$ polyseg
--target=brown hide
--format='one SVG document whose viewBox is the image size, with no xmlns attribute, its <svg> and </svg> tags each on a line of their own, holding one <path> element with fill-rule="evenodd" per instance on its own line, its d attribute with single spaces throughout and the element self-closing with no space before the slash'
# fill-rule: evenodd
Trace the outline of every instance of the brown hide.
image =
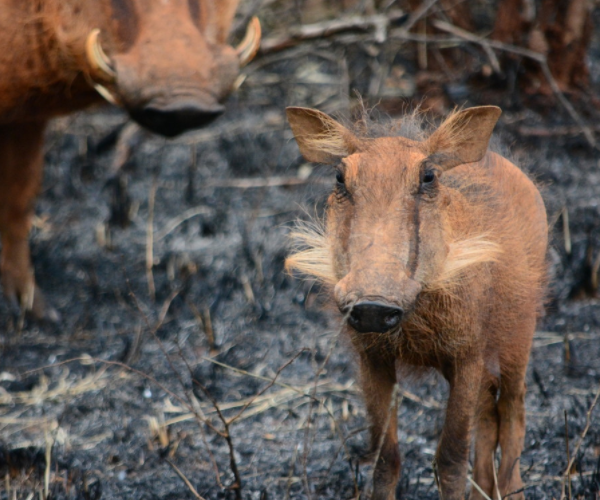
<svg viewBox="0 0 600 500">
<path fill-rule="evenodd" d="M 45 309 L 42 296 L 35 286 L 27 241 L 31 214 L 42 176 L 42 137 L 47 120 L 59 115 L 72 112 L 107 99 L 125 108 L 138 123 L 164 136 L 173 136 L 190 129 L 206 125 L 223 111 L 222 103 L 232 90 L 240 68 L 254 56 L 260 40 L 260 26 L 256 18 L 251 22 L 247 35 L 236 49 L 227 44 L 230 28 L 239 0 L 0 0 L 0 184 L 0 235 L 2 243 L 0 274 L 4 294 L 12 301 L 40 316 L 56 318 L 56 313 Z"/>
<path fill-rule="evenodd" d="M 457 111 L 429 136 L 416 132 L 411 139 L 403 136 L 373 138 L 357 136 L 322 112 L 290 107 L 287 115 L 304 158 L 335 164 L 337 186 L 329 198 L 325 227 L 303 226 L 294 234 L 304 248 L 288 258 L 288 267 L 316 277 L 331 287 L 333 299 L 345 315 L 347 332 L 361 360 L 361 377 L 370 420 L 373 447 L 382 444 L 375 470 L 374 500 L 392 500 L 400 468 L 395 414 L 388 418 L 397 372 L 417 372 L 422 368 L 435 368 L 449 381 L 450 389 L 446 418 L 436 456 L 442 499 L 451 500 L 464 499 L 471 437 L 475 436 L 474 480 L 493 499 L 518 491 L 522 486 L 519 465 L 525 431 L 524 380 L 536 319 L 542 307 L 546 273 L 547 226 L 545 208 L 538 190 L 522 171 L 506 159 L 486 149 L 500 109 L 490 106 Z M 498 445 L 503 455 L 495 484 L 492 458 Z M 524 499 L 522 491 L 510 497 Z M 483 498 L 475 490 L 470 498 Z"/>
</svg>

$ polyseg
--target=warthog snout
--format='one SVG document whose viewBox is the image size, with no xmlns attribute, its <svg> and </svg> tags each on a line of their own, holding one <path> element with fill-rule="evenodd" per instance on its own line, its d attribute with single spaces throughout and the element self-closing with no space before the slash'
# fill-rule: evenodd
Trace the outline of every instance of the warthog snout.
<svg viewBox="0 0 600 500">
<path fill-rule="evenodd" d="M 404 312 L 402 308 L 395 306 L 391 306 L 381 302 L 375 302 L 365 301 L 354 305 L 351 310 L 347 320 L 349 325 L 360 333 L 386 333 L 398 326 L 401 322 Z"/>
<path fill-rule="evenodd" d="M 225 107 L 220 104 L 200 105 L 192 100 L 188 102 L 176 102 L 165 106 L 161 106 L 150 104 L 138 111 L 132 111 L 133 118 L 146 128 L 168 137 L 173 137 L 187 130 L 206 126 L 223 113 Z"/>
<path fill-rule="evenodd" d="M 357 272 L 351 272 L 334 286 L 334 296 L 339 309 L 347 318 L 347 324 L 359 333 L 387 333 L 399 327 L 403 320 L 409 316 L 414 307 L 422 287 L 419 283 L 405 276 L 401 278 L 393 278 L 389 276 L 382 276 L 364 269 Z"/>
<path fill-rule="evenodd" d="M 108 101 L 126 109 L 135 120 L 153 132 L 172 137 L 188 130 L 205 126 L 224 111 L 223 104 L 228 96 L 236 87 L 236 80 L 242 67 L 252 60 L 259 48 L 261 33 L 260 23 L 256 17 L 250 21 L 245 37 L 237 47 L 227 44 L 229 29 L 239 0 L 198 0 L 188 2 L 126 2 L 124 19 L 131 24 L 124 33 L 105 28 L 93 28 L 87 37 L 85 48 L 89 83 Z"/>
</svg>

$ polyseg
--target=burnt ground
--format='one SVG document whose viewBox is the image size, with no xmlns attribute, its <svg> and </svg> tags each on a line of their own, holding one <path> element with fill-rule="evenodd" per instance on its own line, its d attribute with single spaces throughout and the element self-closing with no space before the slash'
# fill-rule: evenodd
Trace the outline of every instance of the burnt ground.
<svg viewBox="0 0 600 500">
<path fill-rule="evenodd" d="M 309 43 L 255 61 L 241 90 L 230 101 L 226 115 L 209 128 L 169 142 L 147 134 L 136 139 L 133 153 L 116 181 L 112 171 L 116 155 L 113 141 L 127 120 L 119 111 L 103 110 L 56 121 L 48 133 L 44 187 L 36 208 L 36 222 L 31 241 L 37 279 L 62 318 L 56 325 L 26 320 L 23 325 L 4 300 L 0 304 L 0 499 L 24 499 L 43 488 L 45 463 L 50 460 L 49 485 L 52 499 L 136 499 L 236 498 L 234 467 L 242 482 L 241 499 L 323 498 L 349 499 L 370 488 L 371 466 L 359 458 L 367 440 L 365 412 L 356 380 L 356 364 L 348 346 L 338 336 L 339 317 L 329 311 L 317 287 L 285 275 L 286 236 L 294 220 L 320 211 L 333 177 L 328 169 L 304 164 L 282 115 L 285 104 L 306 105 L 330 111 L 347 109 L 349 90 L 356 88 L 369 99 L 369 83 L 381 68 L 369 42 L 342 40 Z M 586 413 L 600 384 L 600 299 L 592 297 L 592 267 L 600 252 L 600 160 L 578 134 L 533 135 L 529 132 L 573 125 L 557 103 L 543 111 L 508 104 L 498 130 L 543 188 L 553 229 L 549 258 L 553 280 L 546 314 L 538 326 L 528 377 L 528 427 L 521 467 L 530 500 L 560 497 L 560 477 L 567 464 L 566 443 L 572 453 L 586 424 Z M 431 463 L 444 416 L 445 382 L 433 374 L 423 380 L 403 381 L 399 420 L 401 451 L 405 463 L 398 491 L 407 499 L 437 498 Z M 573 498 L 597 499 L 600 488 L 600 411 L 597 407 L 576 459 L 572 481 Z M 467 97 L 456 96 L 456 88 L 446 87 L 447 96 L 460 104 L 505 103 L 506 94 L 469 91 Z M 412 66 L 401 54 L 392 64 L 400 87 L 410 94 Z M 594 82 L 600 82 L 600 53 L 590 57 Z M 218 412 L 229 422 L 229 442 Z"/>
</svg>

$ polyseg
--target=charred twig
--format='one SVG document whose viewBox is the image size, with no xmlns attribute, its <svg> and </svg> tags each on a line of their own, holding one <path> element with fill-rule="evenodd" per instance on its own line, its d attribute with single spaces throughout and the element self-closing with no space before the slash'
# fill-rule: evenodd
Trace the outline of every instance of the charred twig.
<svg viewBox="0 0 600 500">
<path fill-rule="evenodd" d="M 295 465 L 297 459 L 298 449 L 299 445 L 297 445 L 294 450 L 294 452 L 291 464 L 287 482 L 285 499 L 283 500 L 288 500 L 290 497 L 290 492 Z"/>
<path fill-rule="evenodd" d="M 571 254 L 572 248 L 570 229 L 569 220 L 569 215 L 567 206 L 565 205 L 561 213 L 562 217 L 564 242 L 565 252 L 569 255 Z"/>
<path fill-rule="evenodd" d="M 443 500 L 443 496 L 442 492 L 441 483 L 439 477 L 439 473 L 437 464 L 437 460 L 435 457 L 432 461 L 431 465 L 437 490 L 441 499 Z"/>
<path fill-rule="evenodd" d="M 366 427 L 362 427 L 352 431 L 343 437 L 342 442 L 333 455 L 332 459 L 331 459 L 329 467 L 326 469 L 325 476 L 328 477 L 333 467 L 338 455 L 343 448 L 346 451 L 346 443 L 349 439 L 355 435 L 365 431 L 369 428 Z M 355 492 L 356 498 L 360 498 L 359 497 L 360 492 L 356 488 Z"/>
<path fill-rule="evenodd" d="M 467 478 L 474 488 L 483 496 L 485 500 L 492 500 L 481 488 L 470 476 L 467 476 Z M 441 494 L 439 498 L 443 498 Z M 441 493 L 441 488 L 440 491 Z"/>
<path fill-rule="evenodd" d="M 426 0 L 416 9 L 412 12 L 406 22 L 402 25 L 401 30 L 407 33 L 415 24 L 425 16 L 428 12 L 439 0 Z"/>
<path fill-rule="evenodd" d="M 508 499 L 510 500 L 510 497 L 514 495 L 517 495 L 533 487 L 533 486 L 529 485 L 531 486 L 525 486 L 507 494 L 502 497 L 502 500 Z"/>
<path fill-rule="evenodd" d="M 312 391 L 311 398 L 313 401 L 317 401 L 316 394 L 318 381 L 320 376 L 332 355 L 337 342 L 338 337 L 340 336 L 344 329 L 344 327 L 354 304 L 348 309 L 333 340 L 330 348 L 323 362 L 315 374 L 315 380 Z M 305 429 L 304 437 L 303 470 L 306 493 L 309 499 L 311 498 L 310 489 L 308 482 L 308 474 L 307 465 L 309 449 L 308 442 L 310 424 L 312 416 L 313 405 L 311 404 L 309 408 L 307 419 L 308 426 Z"/>
<path fill-rule="evenodd" d="M 285 368 L 292 364 L 300 355 L 306 351 L 306 349 L 302 349 L 294 356 L 285 363 L 276 371 L 275 375 L 267 385 L 262 389 L 252 398 L 250 398 L 238 412 L 236 415 L 229 419 L 229 424 L 233 423 L 241 417 L 241 416 L 246 410 L 256 399 L 264 394 L 268 390 L 276 384 L 277 379 Z"/>
<path fill-rule="evenodd" d="M 199 500 L 205 500 L 197 491 L 188 479 L 178 467 L 174 463 L 167 459 L 164 459 L 173 469 L 177 474 L 184 482 L 192 494 Z"/>
<path fill-rule="evenodd" d="M 581 133 L 581 127 L 565 126 L 560 126 L 549 128 L 523 126 L 518 129 L 519 134 L 524 136 L 541 137 L 551 137 L 562 136 L 577 135 Z M 600 125 L 588 125 L 589 129 L 594 132 L 600 132 Z"/>
<path fill-rule="evenodd" d="M 143 132 L 140 126 L 136 122 L 128 121 L 120 131 L 115 148 L 115 155 L 110 170 L 111 176 L 116 176 L 131 159 L 134 150 L 143 136 Z"/>
<path fill-rule="evenodd" d="M 180 225 L 186 221 L 196 216 L 201 215 L 209 215 L 215 212 L 211 208 L 204 206 L 198 206 L 189 209 L 184 212 L 183 213 L 167 222 L 163 228 L 155 234 L 154 241 L 159 241 L 163 239 Z"/>
<path fill-rule="evenodd" d="M 187 204 L 193 204 L 195 196 L 195 180 L 198 161 L 197 160 L 197 145 L 190 145 L 190 161 L 188 165 L 187 177 L 187 183 L 184 198 Z"/>
<path fill-rule="evenodd" d="M 132 367 L 122 362 L 101 359 L 86 356 L 73 358 L 34 369 L 24 373 L 26 375 L 51 368 L 68 364 L 77 361 L 81 363 L 88 364 L 92 363 L 107 366 L 114 366 L 135 374 L 149 381 L 187 409 L 195 418 L 199 422 L 205 425 L 218 435 L 222 432 L 217 428 L 196 409 L 189 399 L 189 394 L 187 400 L 177 394 L 168 388 L 154 377 L 146 373 Z M 220 486 L 222 487 L 218 466 L 205 436 L 204 429 L 200 426 L 203 441 L 215 470 L 215 475 Z M 158 330 L 162 324 L 170 303 L 177 294 L 173 294 L 162 307 L 161 313 L 155 329 Z M 171 369 L 174 370 L 174 368 L 167 355 L 167 361 L 170 365 Z M 166 357 L 166 352 L 163 345 L 158 342 Z M 176 375 L 183 387 L 183 382 L 176 371 Z M 146 316 L 142 313 L 147 325 L 148 323 Z M 156 338 L 156 331 L 152 331 L 155 338 Z"/>
<path fill-rule="evenodd" d="M 224 416 L 217 401 L 213 397 L 205 386 L 199 382 L 195 377 L 192 381 L 192 383 L 200 388 L 205 396 L 211 403 L 215 409 L 216 412 L 219 419 L 223 425 L 223 431 L 216 431 L 220 436 L 224 438 L 227 444 L 229 451 L 230 467 L 233 474 L 235 482 L 228 488 L 235 491 L 236 500 L 242 500 L 242 482 L 240 473 L 237 465 L 237 461 L 235 457 L 235 450 L 231 436 L 229 421 Z"/>
<path fill-rule="evenodd" d="M 567 463 L 570 463 L 569 434 L 568 431 L 568 423 L 567 412 L 568 411 L 564 410 L 565 430 L 565 443 L 566 449 Z M 567 473 L 568 485 L 568 499 L 571 500 L 572 498 L 571 477 L 570 479 L 571 472 L 570 469 Z"/>
<path fill-rule="evenodd" d="M 278 408 L 296 399 L 304 397 L 310 398 L 309 389 L 313 386 L 310 384 L 294 391 L 286 389 L 270 394 L 250 397 L 243 400 L 225 403 L 221 403 L 220 407 L 222 411 L 234 410 L 243 406 L 250 400 L 254 400 L 252 404 L 253 410 L 248 409 L 240 416 L 238 420 L 249 418 L 264 412 L 271 408 Z M 172 418 L 165 423 L 167 426 L 193 419 L 195 415 L 191 414 L 181 414 L 180 416 Z M 340 390 L 344 390 L 344 387 L 340 388 L 331 388 L 325 385 L 324 390 L 327 392 L 336 392 Z M 276 381 L 274 385 L 280 384 Z M 321 399 L 316 399 L 317 403 Z M 205 410 L 208 415 L 209 410 Z"/>
<path fill-rule="evenodd" d="M 45 465 L 46 465 L 44 473 L 44 498 L 48 498 L 49 494 L 50 476 L 51 465 L 51 461 L 53 442 L 49 439 L 47 426 L 44 431 L 45 435 L 46 446 L 45 451 Z"/>
<path fill-rule="evenodd" d="M 154 232 L 153 228 L 155 199 L 157 188 L 157 177 L 154 176 L 148 199 L 148 215 L 146 235 L 146 273 L 148 288 L 150 298 L 154 303 L 155 297 L 155 287 L 153 275 L 154 256 L 153 255 L 153 244 Z"/>
<path fill-rule="evenodd" d="M 171 303 L 179 293 L 179 291 L 172 292 L 163 305 L 160 312 L 158 320 L 154 328 L 151 328 L 147 317 L 143 312 L 135 294 L 130 289 L 130 293 L 135 303 L 138 310 L 146 323 L 166 360 L 171 370 L 175 375 L 180 385 L 184 390 L 187 400 L 184 404 L 189 411 L 194 415 L 198 422 L 201 422 L 206 425 L 217 434 L 222 435 L 220 430 L 215 427 L 212 423 L 197 412 L 192 399 L 185 389 L 186 386 L 179 373 L 175 368 L 162 342 L 157 336 L 157 332 L 164 322 Z M 187 366 L 187 361 L 183 356 L 182 358 Z M 178 398 L 178 400 L 183 401 L 183 398 Z M 217 477 L 220 483 L 219 475 Z"/>
<path fill-rule="evenodd" d="M 559 101 L 580 128 L 590 146 L 595 149 L 596 143 L 593 132 L 583 119 L 566 98 L 558 85 L 549 68 L 546 56 L 534 51 L 520 47 L 492 40 L 488 40 L 444 21 L 437 20 L 432 23 L 437 28 L 470 42 L 480 44 L 487 52 L 492 48 L 503 51 L 526 57 L 535 61 L 539 64 L 541 69 L 553 92 Z"/>
<path fill-rule="evenodd" d="M 211 316 L 210 313 L 210 309 L 206 307 L 203 314 L 199 311 L 195 305 L 190 300 L 186 300 L 186 303 L 190 309 L 199 326 L 201 326 L 206 336 L 209 346 L 211 354 L 212 355 L 217 352 L 217 347 L 212 326 Z"/>
<path fill-rule="evenodd" d="M 565 486 L 566 482 L 582 444 L 586 435 L 589 430 L 592 421 L 591 416 L 600 397 L 600 386 L 599 386 L 594 398 L 587 412 L 586 417 L 586 424 L 582 433 L 564 472 L 562 481 L 561 494 L 560 500 L 565 500 Z"/>
<path fill-rule="evenodd" d="M 286 34 L 275 37 L 264 39 L 261 44 L 261 54 L 267 54 L 289 48 L 305 40 L 320 39 L 344 32 L 355 30 L 365 31 L 371 29 L 375 29 L 375 40 L 381 44 L 387 39 L 387 30 L 390 23 L 402 19 L 406 14 L 400 10 L 395 10 L 386 14 L 378 14 L 362 16 L 352 16 L 300 26 L 295 29 L 289 30 Z"/>
<path fill-rule="evenodd" d="M 186 396 L 187 401 L 179 397 L 176 398 L 185 405 L 197 420 L 208 426 L 212 430 L 220 435 L 220 432 L 212 423 L 197 412 L 192 399 L 185 389 L 186 386 L 179 373 L 175 368 L 162 342 L 157 336 L 157 332 L 164 322 L 169 309 L 172 302 L 179 293 L 179 291 L 174 291 L 164 302 L 160 312 L 158 320 L 153 328 L 151 327 L 147 317 L 142 310 L 136 296 L 130 288 L 130 293 L 138 310 L 165 358 L 171 370 L 175 375 Z M 172 394 L 173 391 L 168 392 Z"/>
<path fill-rule="evenodd" d="M 488 40 L 444 21 L 436 20 L 432 24 L 437 28 L 470 42 L 476 43 L 480 44 L 488 57 L 491 65 L 495 72 L 500 73 L 501 71 L 500 64 L 496 56 L 491 47 L 491 45 Z"/>
<path fill-rule="evenodd" d="M 599 285 L 600 258 L 600 251 L 592 263 L 591 270 L 591 277 L 590 279 L 591 283 L 591 287 L 595 294 L 598 291 Z"/>
<path fill-rule="evenodd" d="M 148 380 L 184 406 L 192 413 L 194 409 L 190 407 L 184 399 L 169 389 L 156 379 L 150 375 L 132 367 L 122 362 L 106 360 L 98 358 L 94 358 L 87 356 L 82 356 L 68 359 L 60 362 L 42 366 L 23 373 L 26 375 L 69 364 L 75 362 L 79 362 L 84 364 L 88 364 L 92 363 L 97 364 L 118 367 L 131 372 L 143 378 Z M 210 421 L 205 421 L 204 423 L 210 426 Z"/>
<path fill-rule="evenodd" d="M 330 471 L 333 466 L 338 454 L 341 449 L 343 449 L 350 463 L 351 456 L 346 444 L 347 440 L 353 435 L 366 429 L 363 428 L 358 429 L 345 436 L 344 436 L 340 426 L 337 421 L 333 413 L 332 409 L 327 407 L 327 405 L 323 405 L 323 407 L 331 419 L 333 426 L 333 431 L 337 432 L 339 438 L 341 442 L 340 447 L 336 451 L 327 472 L 326 476 L 328 476 Z M 357 475 L 354 470 L 350 467 L 354 484 L 355 495 L 357 499 L 360 497 L 359 485 Z"/>
<path fill-rule="evenodd" d="M 499 489 L 498 475 L 497 472 L 496 462 L 495 457 L 496 459 L 496 454 L 495 449 L 492 453 L 492 469 L 493 473 L 494 483 L 495 494 L 497 498 L 497 500 L 502 500 L 502 496 Z"/>
<path fill-rule="evenodd" d="M 381 453 L 385 439 L 386 434 L 390 425 L 392 416 L 395 414 L 394 410 L 395 408 L 396 412 L 399 405 L 398 397 L 399 389 L 398 383 L 395 383 L 393 390 L 392 395 L 388 409 L 386 420 L 377 444 L 377 448 L 374 460 L 373 471 L 371 481 L 372 479 L 372 488 L 371 497 L 373 497 L 375 486 L 375 473 L 377 466 Z"/>
<path fill-rule="evenodd" d="M 286 177 L 274 176 L 272 177 L 266 177 L 229 179 L 221 180 L 209 181 L 203 184 L 205 187 L 222 187 L 246 189 L 252 188 L 281 187 L 310 184 L 331 184 L 331 180 L 322 178 L 312 179 L 304 179 L 297 177 Z"/>
<path fill-rule="evenodd" d="M 442 405 L 433 400 L 427 401 L 408 391 L 401 388 L 400 393 L 402 397 L 410 400 L 427 408 L 434 409 L 441 409 Z M 260 380 L 271 381 L 268 377 L 257 375 L 242 369 L 231 366 L 208 357 L 201 358 L 222 367 L 236 372 L 240 374 L 249 376 Z M 299 390 L 298 388 L 282 382 L 276 382 L 276 385 L 286 388 L 305 396 L 311 396 L 308 392 Z"/>
<path fill-rule="evenodd" d="M 202 359 L 222 367 L 244 375 L 250 376 L 257 379 L 266 381 L 270 382 L 272 379 L 260 375 L 254 374 L 242 369 L 234 367 L 218 361 L 214 359 L 206 357 L 202 357 Z M 308 395 L 308 393 L 288 384 L 277 382 L 274 384 L 291 390 L 303 395 Z"/>
</svg>

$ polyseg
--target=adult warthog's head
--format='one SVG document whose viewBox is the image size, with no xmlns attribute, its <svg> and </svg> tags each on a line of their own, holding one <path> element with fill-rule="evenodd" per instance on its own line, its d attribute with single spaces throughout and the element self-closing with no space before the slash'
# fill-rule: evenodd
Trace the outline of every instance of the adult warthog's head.
<svg viewBox="0 0 600 500">
<path fill-rule="evenodd" d="M 460 269 L 474 262 L 492 258 L 497 248 L 493 243 L 480 238 L 464 239 L 470 228 L 461 228 L 459 235 L 461 213 L 455 200 L 462 195 L 444 181 L 447 172 L 457 166 L 481 160 L 486 153 L 491 133 L 501 112 L 498 107 L 486 106 L 456 112 L 430 135 L 422 140 L 412 140 L 405 137 L 366 138 L 358 136 L 324 113 L 306 108 L 288 108 L 288 118 L 301 152 L 306 160 L 335 165 L 336 186 L 329 198 L 325 227 L 318 231 L 305 230 L 298 233 L 306 248 L 288 259 L 288 266 L 327 282 L 333 287 L 333 295 L 339 309 L 347 315 L 349 325 L 358 332 L 384 333 L 396 329 L 413 308 L 421 291 L 439 286 L 456 276 Z"/>
<path fill-rule="evenodd" d="M 233 17 L 239 0 L 104 0 L 98 4 L 107 4 L 97 8 L 98 20 L 86 19 L 85 23 L 90 27 L 86 45 L 87 72 L 91 83 L 104 98 L 126 109 L 134 119 L 146 128 L 166 136 L 174 136 L 186 130 L 203 126 L 222 113 L 224 100 L 232 90 L 240 69 L 253 58 L 260 45 L 260 24 L 255 17 L 251 20 L 245 37 L 236 49 L 227 44 Z"/>
</svg>

